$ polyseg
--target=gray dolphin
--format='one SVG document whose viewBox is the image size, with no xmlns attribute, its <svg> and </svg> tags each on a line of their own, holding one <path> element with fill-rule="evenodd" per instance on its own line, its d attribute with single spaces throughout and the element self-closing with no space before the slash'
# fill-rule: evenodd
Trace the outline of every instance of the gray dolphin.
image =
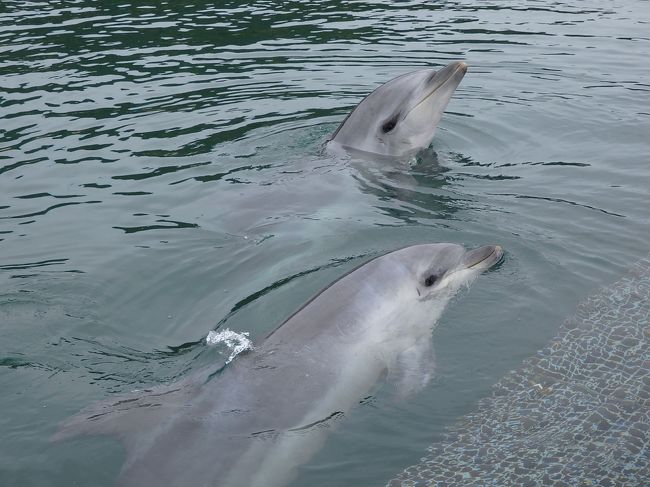
<svg viewBox="0 0 650 487">
<path fill-rule="evenodd" d="M 436 128 L 451 97 L 467 71 L 467 63 L 457 60 L 438 71 L 431 69 L 423 69 L 408 73 L 391 80 L 380 86 L 363 99 L 352 111 L 333 134 L 328 143 L 328 148 L 335 150 L 339 148 L 350 149 L 388 156 L 404 156 L 429 146 L 434 136 Z"/>
<path fill-rule="evenodd" d="M 476 486 L 609 486 L 638 487 L 650 485 L 650 255 L 635 264 L 629 273 L 612 285 L 604 288 L 579 305 L 575 315 L 566 321 L 550 344 L 497 383 L 491 396 L 480 401 L 476 410 L 460 419 L 448 432 L 444 440 L 432 445 L 419 463 L 407 468 L 388 483 L 389 487 L 439 486 L 459 487 Z"/>
<path fill-rule="evenodd" d="M 124 442 L 129 455 L 117 483 L 122 487 L 175 486 L 274 487 L 284 485 L 291 479 L 297 466 L 307 461 L 323 443 L 328 428 L 367 395 L 387 369 L 400 378 L 406 389 L 413 390 L 422 384 L 427 374 L 432 328 L 447 303 L 459 287 L 467 285 L 481 272 L 499 261 L 503 253 L 499 246 L 485 246 L 469 252 L 457 244 L 424 244 L 404 248 L 373 259 L 340 278 L 309 301 L 266 337 L 256 349 L 240 356 L 216 372 L 203 371 L 180 382 L 125 396 L 91 407 L 63 423 L 54 439 L 59 440 L 78 435 L 99 434 L 115 435 Z"/>
</svg>

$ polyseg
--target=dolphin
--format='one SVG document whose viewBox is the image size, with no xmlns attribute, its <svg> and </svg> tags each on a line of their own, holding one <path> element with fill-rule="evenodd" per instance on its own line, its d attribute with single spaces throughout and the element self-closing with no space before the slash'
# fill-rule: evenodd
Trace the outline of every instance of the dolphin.
<svg viewBox="0 0 650 487">
<path fill-rule="evenodd" d="M 370 393 L 382 375 L 388 370 L 412 392 L 422 385 L 431 365 L 431 332 L 446 304 L 458 289 L 498 262 L 504 252 L 500 246 L 490 245 L 468 251 L 459 244 L 437 243 L 411 246 L 376 257 L 340 278 L 306 303 L 266 337 L 254 350 L 240 355 L 217 371 L 201 371 L 177 383 L 128 395 L 92 406 L 62 424 L 54 439 L 60 440 L 79 435 L 100 434 L 115 435 L 124 442 L 128 455 L 117 482 L 122 487 L 174 486 L 277 487 L 285 485 L 294 476 L 296 467 L 306 462 L 324 442 L 327 430 Z"/>
<path fill-rule="evenodd" d="M 378 87 L 363 99 L 349 114 L 329 139 L 327 147 L 335 152 L 340 148 L 394 157 L 402 157 L 426 148 L 431 144 L 437 126 L 452 95 L 466 73 L 468 66 L 464 61 L 455 61 L 437 71 L 433 69 L 422 69 L 405 74 L 393 79 Z"/>
</svg>

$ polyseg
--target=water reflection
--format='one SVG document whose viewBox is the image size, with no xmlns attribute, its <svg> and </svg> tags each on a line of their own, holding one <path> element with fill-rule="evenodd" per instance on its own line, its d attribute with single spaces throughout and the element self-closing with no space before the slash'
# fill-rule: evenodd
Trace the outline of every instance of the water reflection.
<svg viewBox="0 0 650 487">
<path fill-rule="evenodd" d="M 394 225 L 433 222 L 440 220 L 453 220 L 455 211 L 466 204 L 462 197 L 453 193 L 447 185 L 445 174 L 449 170 L 438 164 L 437 153 L 428 149 L 409 160 L 399 161 L 372 157 L 368 155 L 362 158 L 353 154 L 350 164 L 352 171 L 351 175 L 357 182 L 359 190 L 373 198 L 373 206 L 394 220 Z"/>
</svg>

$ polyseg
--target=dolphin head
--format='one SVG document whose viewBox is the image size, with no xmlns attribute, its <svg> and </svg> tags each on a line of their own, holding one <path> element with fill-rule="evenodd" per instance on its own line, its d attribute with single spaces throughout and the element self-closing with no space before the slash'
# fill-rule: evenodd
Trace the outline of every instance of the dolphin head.
<svg viewBox="0 0 650 487">
<path fill-rule="evenodd" d="M 467 71 L 467 64 L 458 60 L 438 71 L 431 69 L 423 69 L 402 75 L 378 87 L 358 104 L 333 134 L 328 143 L 329 148 L 337 145 L 344 148 L 389 156 L 402 156 L 430 146 L 438 123 L 453 93 Z"/>
<path fill-rule="evenodd" d="M 434 298 L 447 298 L 451 296 L 462 286 L 467 286 L 482 272 L 490 268 L 500 261 L 503 255 L 503 249 L 497 245 L 486 245 L 473 250 L 466 250 L 462 245 L 446 243 L 415 245 L 386 255 L 403 268 L 402 276 L 404 283 L 409 287 L 414 286 L 419 300 L 426 300 Z"/>
</svg>

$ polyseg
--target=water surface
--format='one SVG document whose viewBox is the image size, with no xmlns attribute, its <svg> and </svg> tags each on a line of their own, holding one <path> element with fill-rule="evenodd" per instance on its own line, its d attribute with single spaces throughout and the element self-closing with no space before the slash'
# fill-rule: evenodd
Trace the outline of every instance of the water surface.
<svg viewBox="0 0 650 487">
<path fill-rule="evenodd" d="M 97 399 L 145 386 L 174 380 L 206 364 L 226 361 L 228 354 L 200 343 L 210 330 L 226 326 L 258 340 L 324 285 L 377 253 L 420 242 L 450 241 L 472 246 L 496 242 L 507 248 L 506 260 L 453 302 L 435 331 L 436 377 L 427 390 L 405 402 L 396 398 L 390 386 L 381 388 L 332 433 L 326 447 L 302 470 L 294 486 L 381 485 L 403 467 L 417 461 L 427 445 L 477 402 L 504 373 L 544 346 L 576 304 L 598 286 L 612 281 L 648 250 L 650 194 L 650 72 L 650 12 L 643 1 L 571 3 L 538 1 L 498 2 L 286 2 L 158 2 L 154 5 L 107 1 L 46 3 L 8 0 L 0 6 L 0 382 L 0 485 L 112 485 L 125 456 L 119 445 L 104 437 L 52 446 L 48 441 L 59 421 Z M 440 66 L 462 58 L 471 67 L 444 115 L 431 150 L 419 159 L 391 166 L 343 160 L 323 152 L 322 144 L 346 114 L 367 92 L 390 78 L 423 66 Z"/>
</svg>

